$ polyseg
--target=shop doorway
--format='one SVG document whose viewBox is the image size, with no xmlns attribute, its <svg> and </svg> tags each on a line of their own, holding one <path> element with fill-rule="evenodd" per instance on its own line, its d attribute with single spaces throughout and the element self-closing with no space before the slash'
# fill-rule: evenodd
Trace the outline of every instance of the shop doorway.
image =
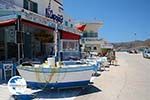
<svg viewBox="0 0 150 100">
<path fill-rule="evenodd" d="M 17 49 L 16 36 L 15 26 L 9 26 L 5 27 L 0 27 L 0 61 L 6 61 L 10 60 L 14 62 L 17 62 L 17 51 L 18 53 Z"/>
<path fill-rule="evenodd" d="M 24 55 L 26 58 L 30 58 L 31 59 L 32 58 L 32 54 L 31 41 L 31 33 L 27 32 L 25 33 L 24 34 Z"/>
<path fill-rule="evenodd" d="M 24 30 L 23 28 L 24 32 L 24 44 L 23 42 L 24 46 L 24 59 L 27 60 L 38 60 L 42 61 L 46 60 L 48 56 L 52 54 L 54 39 L 54 35 L 53 37 L 54 33 L 53 35 L 54 31 L 51 29 L 45 29 L 38 27 L 37 27 L 33 25 L 31 26 L 24 24 L 23 26 Z"/>
</svg>

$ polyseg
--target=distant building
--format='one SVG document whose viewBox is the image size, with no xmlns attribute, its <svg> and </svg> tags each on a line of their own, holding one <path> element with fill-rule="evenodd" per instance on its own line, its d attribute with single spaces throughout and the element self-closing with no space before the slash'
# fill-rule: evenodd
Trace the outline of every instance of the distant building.
<svg viewBox="0 0 150 100">
<path fill-rule="evenodd" d="M 103 23 L 100 21 L 96 21 L 92 22 L 81 22 L 81 23 L 76 25 L 78 29 L 82 31 L 81 33 L 82 33 L 81 43 L 82 45 L 82 51 L 84 51 L 95 52 L 100 53 L 103 48 L 105 49 L 109 48 L 113 48 L 113 45 L 107 42 L 106 40 L 99 38 L 98 34 L 99 34 L 98 30 L 103 26 Z"/>
<path fill-rule="evenodd" d="M 101 39 L 98 38 L 98 33 L 99 27 L 100 29 L 103 25 L 103 23 L 99 21 L 95 22 L 83 22 L 79 24 L 81 25 L 85 25 L 84 29 L 82 33 L 82 37 L 81 41 L 82 45 L 82 51 L 99 52 L 100 52 L 101 48 L 100 46 L 101 42 Z"/>
</svg>

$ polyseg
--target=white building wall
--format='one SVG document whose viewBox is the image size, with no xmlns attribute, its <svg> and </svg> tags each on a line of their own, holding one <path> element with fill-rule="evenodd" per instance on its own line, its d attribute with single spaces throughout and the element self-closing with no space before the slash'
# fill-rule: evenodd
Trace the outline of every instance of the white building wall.
<svg viewBox="0 0 150 100">
<path fill-rule="evenodd" d="M 38 14 L 45 16 L 45 10 L 48 6 L 49 4 L 49 0 L 29 0 L 35 2 L 38 4 Z M 59 11 L 59 7 L 63 8 L 63 6 L 58 3 L 54 0 L 51 0 L 51 7 L 53 11 L 55 14 L 59 14 L 64 15 L 62 14 L 64 13 Z M 25 0 L 14 0 L 14 3 L 18 6 L 23 8 L 23 7 L 24 3 L 23 5 L 24 1 Z M 56 0 L 59 2 L 62 4 L 62 0 Z M 11 0 L 5 0 L 9 2 Z"/>
<path fill-rule="evenodd" d="M 16 5 L 23 8 L 23 0 L 13 0 Z"/>
<path fill-rule="evenodd" d="M 37 2 L 38 4 L 38 14 L 45 16 L 45 10 L 48 6 L 49 2 L 49 0 L 32 0 L 33 2 Z M 41 1 L 42 1 L 42 2 L 41 3 Z"/>
<path fill-rule="evenodd" d="M 59 7 L 63 8 L 64 7 L 55 1 L 53 0 L 51 1 L 52 5 L 52 8 L 56 14 L 60 14 L 59 13 L 63 14 L 64 13 L 59 11 Z M 62 4 L 63 4 L 62 1 L 63 0 L 56 0 L 59 2 Z"/>
<path fill-rule="evenodd" d="M 70 15 L 64 14 L 64 26 L 67 27 L 72 27 L 70 26 L 75 24 L 74 20 L 69 16 Z M 68 26 L 65 25 L 65 22 L 68 22 Z M 73 25 L 73 27 L 74 27 L 74 26 Z"/>
</svg>

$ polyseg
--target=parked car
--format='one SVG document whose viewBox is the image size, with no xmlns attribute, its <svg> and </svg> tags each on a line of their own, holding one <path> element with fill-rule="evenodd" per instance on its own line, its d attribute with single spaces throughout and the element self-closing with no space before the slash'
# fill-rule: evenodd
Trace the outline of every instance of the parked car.
<svg viewBox="0 0 150 100">
<path fill-rule="evenodd" d="M 128 50 L 128 53 L 135 53 L 134 50 Z"/>
<path fill-rule="evenodd" d="M 140 52 L 136 49 L 132 49 L 127 51 L 129 53 L 135 54 L 138 54 Z"/>
<path fill-rule="evenodd" d="M 146 58 L 150 58 L 150 49 L 145 49 L 143 52 L 143 57 Z"/>
</svg>

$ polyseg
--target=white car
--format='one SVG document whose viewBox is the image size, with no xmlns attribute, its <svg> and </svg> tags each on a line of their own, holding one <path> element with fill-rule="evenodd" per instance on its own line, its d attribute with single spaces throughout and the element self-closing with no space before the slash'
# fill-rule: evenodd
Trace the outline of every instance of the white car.
<svg viewBox="0 0 150 100">
<path fill-rule="evenodd" d="M 150 58 L 150 49 L 145 49 L 143 53 L 143 57 L 146 58 Z"/>
</svg>

